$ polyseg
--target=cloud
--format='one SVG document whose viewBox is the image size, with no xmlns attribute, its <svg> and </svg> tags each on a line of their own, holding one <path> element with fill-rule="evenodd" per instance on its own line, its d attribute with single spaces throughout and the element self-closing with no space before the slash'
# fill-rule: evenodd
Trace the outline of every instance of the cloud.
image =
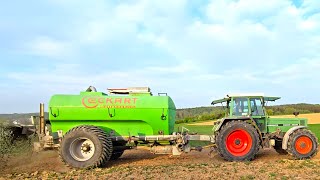
<svg viewBox="0 0 320 180">
<path fill-rule="evenodd" d="M 290 6 L 290 1 L 285 1 L 271 0 L 267 1 L 261 0 L 246 0 L 234 1 L 230 0 L 222 1 L 216 1 L 212 0 L 209 4 L 206 9 L 206 14 L 210 21 L 225 24 L 239 24 L 239 22 L 248 21 L 254 21 L 252 22 L 260 21 L 266 18 L 269 18 L 275 15 L 285 8 Z"/>
<path fill-rule="evenodd" d="M 39 56 L 45 56 L 51 58 L 55 58 L 64 57 L 70 55 L 71 52 L 72 54 L 72 45 L 68 42 L 61 41 L 45 36 L 38 36 L 30 42 L 26 43 L 25 45 L 25 49 L 24 51 L 28 54 Z"/>
<path fill-rule="evenodd" d="M 317 72 L 320 67 L 320 57 L 312 59 L 303 59 L 296 63 L 291 64 L 283 68 L 273 71 L 272 70 L 269 74 L 273 81 L 279 83 L 294 83 L 306 81 L 311 83 L 320 80 L 320 76 L 315 76 L 315 72 Z"/>
<path fill-rule="evenodd" d="M 137 38 L 144 42 L 153 44 L 159 47 L 160 47 L 167 46 L 165 45 L 169 42 L 168 41 L 164 36 L 160 35 L 156 36 L 158 35 L 152 33 L 148 33 L 142 32 L 144 33 L 139 33 L 137 36 Z"/>
<path fill-rule="evenodd" d="M 183 61 L 183 63 L 173 66 L 163 66 L 147 67 L 146 70 L 155 73 L 172 73 L 176 74 L 185 73 L 193 73 L 200 70 L 199 69 L 198 67 L 197 69 L 197 65 L 190 61 Z"/>
<path fill-rule="evenodd" d="M 304 14 L 308 15 L 312 15 L 316 13 L 319 13 L 320 1 L 316 0 L 304 0 L 302 3 L 301 7 L 303 10 Z"/>
</svg>

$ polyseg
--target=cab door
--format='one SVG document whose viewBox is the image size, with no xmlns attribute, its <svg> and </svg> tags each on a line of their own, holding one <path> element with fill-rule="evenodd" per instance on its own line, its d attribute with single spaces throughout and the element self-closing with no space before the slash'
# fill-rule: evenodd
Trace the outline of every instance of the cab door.
<svg viewBox="0 0 320 180">
<path fill-rule="evenodd" d="M 250 114 L 251 116 L 255 121 L 261 132 L 265 132 L 266 130 L 266 115 L 263 106 L 262 99 L 259 97 L 255 97 L 257 98 L 250 98 L 250 104 L 249 102 L 250 108 Z"/>
</svg>

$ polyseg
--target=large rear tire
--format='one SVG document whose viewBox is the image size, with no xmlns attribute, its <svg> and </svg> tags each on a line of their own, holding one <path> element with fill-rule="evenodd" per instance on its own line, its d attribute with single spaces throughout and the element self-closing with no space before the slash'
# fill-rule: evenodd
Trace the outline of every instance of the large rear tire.
<svg viewBox="0 0 320 180">
<path fill-rule="evenodd" d="M 220 130 L 217 134 L 216 138 L 217 150 L 221 157 L 228 161 L 249 161 L 253 159 L 258 152 L 260 147 L 260 139 L 257 130 L 251 125 L 245 122 L 240 120 L 232 121 L 226 123 Z"/>
<path fill-rule="evenodd" d="M 294 131 L 289 137 L 287 150 L 290 155 L 297 159 L 308 159 L 316 155 L 318 150 L 318 142 L 317 138 L 310 130 L 304 129 L 297 129 L 299 130 Z"/>
<path fill-rule="evenodd" d="M 104 166 L 111 156 L 113 151 L 112 142 L 107 136 L 102 129 L 94 126 L 78 126 L 68 131 L 65 135 L 62 140 L 60 149 L 59 153 L 62 160 L 64 162 L 69 166 L 76 168 L 93 168 L 97 167 Z"/>
</svg>

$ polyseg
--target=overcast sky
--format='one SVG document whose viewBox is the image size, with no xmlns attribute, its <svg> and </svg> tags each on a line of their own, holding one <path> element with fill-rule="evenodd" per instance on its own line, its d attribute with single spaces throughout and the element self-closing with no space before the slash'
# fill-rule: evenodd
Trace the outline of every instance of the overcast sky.
<svg viewBox="0 0 320 180">
<path fill-rule="evenodd" d="M 0 82 L 0 113 L 27 112 L 37 112 L 39 107 L 38 103 L 43 102 L 47 104 L 52 94 L 77 94 L 91 85 L 104 92 L 111 87 L 149 86 L 155 95 L 158 92 L 167 92 L 173 99 L 178 107 L 210 106 L 210 102 L 214 99 L 223 97 L 228 93 L 251 92 L 262 92 L 268 95 L 283 96 L 279 103 L 320 103 L 320 0 L 314 0 L 204 0 L 99 0 L 93 1 L 67 0 L 43 0 L 39 1 L 29 0 L 27 1 L 2 1 L 0 8 L 0 57 L 1 61 Z"/>
</svg>

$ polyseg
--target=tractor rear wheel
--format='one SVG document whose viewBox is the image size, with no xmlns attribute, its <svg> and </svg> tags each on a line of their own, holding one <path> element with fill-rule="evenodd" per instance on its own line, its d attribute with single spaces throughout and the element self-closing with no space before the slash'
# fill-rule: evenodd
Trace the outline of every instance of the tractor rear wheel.
<svg viewBox="0 0 320 180">
<path fill-rule="evenodd" d="M 113 151 L 112 142 L 107 136 L 102 129 L 94 126 L 78 126 L 68 131 L 63 138 L 61 144 L 59 153 L 62 160 L 64 162 L 68 165 L 75 168 L 92 168 L 97 167 L 104 166 L 111 156 Z"/>
<path fill-rule="evenodd" d="M 251 125 L 244 121 L 238 120 L 236 121 L 231 121 L 226 123 L 220 130 L 217 134 L 216 138 L 217 150 L 220 156 L 226 160 L 231 161 L 246 161 L 254 159 L 255 155 L 258 153 L 260 145 L 260 139 L 257 130 Z"/>
<path fill-rule="evenodd" d="M 318 142 L 317 138 L 310 130 L 304 129 L 299 129 L 295 131 L 289 136 L 287 151 L 290 154 L 297 159 L 307 159 L 312 157 L 316 155 L 318 150 Z"/>
<path fill-rule="evenodd" d="M 275 144 L 274 148 L 276 152 L 282 155 L 285 155 L 289 153 L 285 150 L 283 149 L 282 148 L 282 139 L 275 139 Z"/>
</svg>

